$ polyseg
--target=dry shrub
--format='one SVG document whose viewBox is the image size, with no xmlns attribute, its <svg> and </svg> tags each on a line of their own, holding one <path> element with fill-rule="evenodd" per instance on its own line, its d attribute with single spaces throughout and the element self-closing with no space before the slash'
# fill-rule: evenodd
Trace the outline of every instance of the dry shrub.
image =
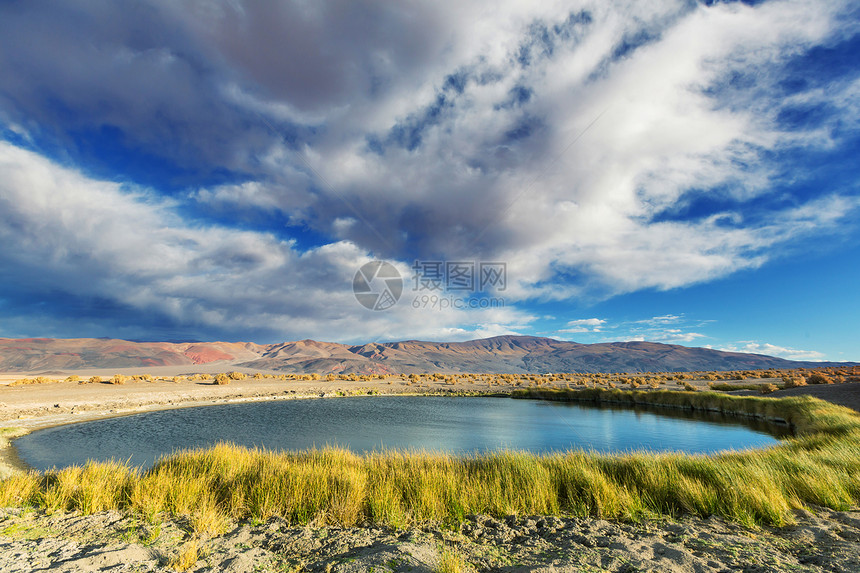
<svg viewBox="0 0 860 573">
<path fill-rule="evenodd" d="M 220 373 L 215 376 L 215 384 L 220 385 L 226 385 L 230 384 L 231 379 L 228 375 L 223 373 Z"/>
<path fill-rule="evenodd" d="M 825 374 L 816 372 L 810 375 L 807 379 L 807 384 L 833 384 L 833 380 Z"/>
<path fill-rule="evenodd" d="M 792 388 L 806 386 L 807 384 L 806 378 L 802 376 L 797 377 L 793 377 L 784 376 L 782 379 L 784 384 L 784 388 Z"/>
<path fill-rule="evenodd" d="M 759 390 L 759 394 L 769 394 L 774 392 L 779 389 L 775 384 L 771 383 L 760 385 Z"/>
<path fill-rule="evenodd" d="M 125 384 L 126 381 L 128 377 L 121 374 L 116 374 L 109 380 L 110 384 L 119 385 Z"/>
<path fill-rule="evenodd" d="M 42 384 L 54 382 L 54 379 L 49 378 L 42 376 L 40 376 L 32 379 L 24 378 L 16 380 L 10 383 L 11 386 L 23 385 Z"/>
</svg>

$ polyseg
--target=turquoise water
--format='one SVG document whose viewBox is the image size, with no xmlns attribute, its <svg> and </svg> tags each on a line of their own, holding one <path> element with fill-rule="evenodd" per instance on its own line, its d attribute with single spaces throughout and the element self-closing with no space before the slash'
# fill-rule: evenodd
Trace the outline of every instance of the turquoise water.
<svg viewBox="0 0 860 573">
<path fill-rule="evenodd" d="M 766 446 L 778 443 L 777 436 L 788 434 L 787 428 L 720 415 L 695 415 L 667 409 L 605 408 L 568 403 L 496 398 L 433 397 L 375 397 L 285 400 L 179 409 L 126 416 L 41 430 L 14 440 L 18 455 L 27 464 L 38 470 L 81 464 L 88 460 L 128 459 L 132 465 L 148 467 L 159 457 L 179 449 L 212 445 L 222 441 L 277 450 L 301 449 L 335 444 L 359 452 L 390 448 L 426 450 L 465 454 L 503 449 L 523 450 L 538 453 L 579 449 L 614 452 L 644 449 L 701 453 Z"/>
</svg>

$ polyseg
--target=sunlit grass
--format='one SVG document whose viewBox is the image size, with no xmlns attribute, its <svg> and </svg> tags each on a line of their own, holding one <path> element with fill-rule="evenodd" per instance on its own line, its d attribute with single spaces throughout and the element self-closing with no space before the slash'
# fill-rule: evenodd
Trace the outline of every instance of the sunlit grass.
<svg viewBox="0 0 860 573">
<path fill-rule="evenodd" d="M 467 573 L 473 571 L 462 555 L 452 548 L 448 547 L 443 547 L 440 552 L 439 562 L 436 568 L 434 569 L 434 573 Z"/>
<path fill-rule="evenodd" d="M 708 383 L 708 389 L 713 391 L 728 392 L 743 390 L 759 391 L 762 386 L 761 384 L 743 384 L 721 383 Z"/>
<path fill-rule="evenodd" d="M 164 564 L 170 569 L 177 571 L 186 571 L 194 567 L 199 558 L 199 541 L 195 538 L 184 543 L 166 558 Z"/>
<path fill-rule="evenodd" d="M 343 449 L 327 448 L 295 452 L 275 452 L 223 444 L 207 449 L 185 451 L 161 459 L 153 468 L 141 474 L 121 463 L 92 463 L 51 472 L 19 474 L 0 482 L 0 506 L 36 505 L 49 511 L 72 510 L 90 513 L 113 508 L 137 512 L 149 518 L 162 514 L 186 517 L 195 534 L 218 534 L 230 520 L 282 518 L 293 524 L 326 524 L 352 526 L 370 523 L 400 527 L 424 522 L 459 523 L 469 514 L 507 515 L 557 514 L 635 520 L 661 515 L 721 516 L 746 525 L 782 525 L 792 522 L 792 510 L 812 504 L 842 510 L 857 504 L 860 494 L 860 416 L 850 410 L 809 397 L 773 398 L 731 396 L 712 392 L 529 389 L 516 393 L 520 397 L 562 400 L 581 399 L 639 404 L 658 404 L 783 420 L 793 425 L 797 436 L 765 449 L 709 455 L 662 453 L 597 454 L 579 451 L 542 455 L 514 452 L 461 456 L 422 452 L 386 452 L 357 455 Z"/>
</svg>

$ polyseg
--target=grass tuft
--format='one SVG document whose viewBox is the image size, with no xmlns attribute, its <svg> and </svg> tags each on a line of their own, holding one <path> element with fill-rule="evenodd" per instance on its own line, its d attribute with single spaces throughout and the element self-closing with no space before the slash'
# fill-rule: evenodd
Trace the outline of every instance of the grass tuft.
<svg viewBox="0 0 860 573">
<path fill-rule="evenodd" d="M 198 562 L 200 551 L 199 541 L 195 538 L 190 539 L 179 547 L 164 560 L 167 567 L 176 571 L 186 571 L 192 568 Z"/>
<path fill-rule="evenodd" d="M 458 553 L 455 549 L 447 547 L 443 547 L 440 552 L 439 562 L 437 566 L 434 570 L 434 573 L 471 573 L 473 570 L 466 561 L 463 556 Z"/>
</svg>

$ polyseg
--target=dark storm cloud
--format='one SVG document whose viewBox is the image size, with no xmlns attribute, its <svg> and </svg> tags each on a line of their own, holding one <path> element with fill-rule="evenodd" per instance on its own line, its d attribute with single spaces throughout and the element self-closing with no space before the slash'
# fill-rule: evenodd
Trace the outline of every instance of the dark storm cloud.
<svg viewBox="0 0 860 573">
<path fill-rule="evenodd" d="M 417 3 L 384 3 L 365 0 L 337 0 L 322 2 L 259 2 L 223 3 L 196 3 L 189 14 L 183 14 L 185 7 L 177 8 L 176 13 L 213 49 L 229 62 L 239 74 L 261 88 L 264 96 L 288 102 L 299 110 L 325 112 L 330 108 L 348 104 L 363 97 L 379 97 L 393 81 L 402 82 L 404 75 L 414 75 L 429 62 L 436 59 L 446 40 L 442 14 L 430 5 Z"/>
<path fill-rule="evenodd" d="M 109 177 L 122 176 L 130 155 L 159 157 L 167 174 L 174 175 L 186 170 L 205 175 L 220 169 L 254 172 L 256 156 L 272 144 L 272 135 L 261 122 L 224 97 L 224 91 L 237 74 L 212 56 L 212 50 L 198 41 L 185 22 L 170 17 L 170 13 L 156 5 L 145 3 L 40 1 L 5 3 L 0 7 L 0 101 L 5 119 L 22 125 L 44 147 Z M 301 126 L 280 124 L 280 130 L 302 132 Z"/>
</svg>

